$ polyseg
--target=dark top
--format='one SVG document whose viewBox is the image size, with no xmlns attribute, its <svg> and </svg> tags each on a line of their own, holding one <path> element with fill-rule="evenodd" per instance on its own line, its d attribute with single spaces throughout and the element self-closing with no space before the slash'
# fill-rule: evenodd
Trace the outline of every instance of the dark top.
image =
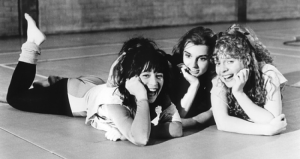
<svg viewBox="0 0 300 159">
<path fill-rule="evenodd" d="M 201 76 L 200 75 L 199 81 L 200 79 L 200 86 L 195 97 L 191 107 L 185 118 L 193 117 L 197 115 L 210 109 L 211 105 L 210 96 L 210 91 L 212 87 L 210 71 L 207 71 L 206 73 Z M 177 66 L 177 64 L 173 61 L 172 60 L 172 56 L 169 56 L 169 61 L 171 62 L 172 66 L 172 83 L 170 91 L 170 95 L 172 102 L 176 105 L 177 109 L 181 106 L 177 103 L 179 103 L 186 93 L 190 85 L 188 81 L 184 78 L 182 73 L 179 72 L 181 71 Z"/>
</svg>

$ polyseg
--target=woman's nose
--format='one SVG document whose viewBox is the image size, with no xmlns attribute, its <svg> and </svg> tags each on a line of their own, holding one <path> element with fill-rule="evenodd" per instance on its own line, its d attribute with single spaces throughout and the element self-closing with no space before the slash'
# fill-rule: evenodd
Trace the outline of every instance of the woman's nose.
<svg viewBox="0 0 300 159">
<path fill-rule="evenodd" d="M 221 69 L 222 73 L 223 73 L 227 71 L 228 71 L 228 69 L 226 65 L 224 64 L 222 64 Z"/>
<path fill-rule="evenodd" d="M 158 82 L 155 76 L 151 76 L 149 80 L 149 84 L 152 86 L 156 86 L 158 83 Z"/>
<path fill-rule="evenodd" d="M 190 63 L 191 63 L 191 68 L 198 68 L 198 60 L 197 59 L 193 59 Z"/>
</svg>

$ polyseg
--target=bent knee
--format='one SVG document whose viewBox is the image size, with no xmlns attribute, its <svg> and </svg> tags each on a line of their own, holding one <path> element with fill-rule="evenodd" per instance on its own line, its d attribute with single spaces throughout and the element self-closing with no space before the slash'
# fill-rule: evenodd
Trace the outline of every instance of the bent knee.
<svg viewBox="0 0 300 159">
<path fill-rule="evenodd" d="M 6 100 L 9 105 L 17 109 L 20 109 L 20 104 L 18 104 L 18 96 L 14 94 L 10 93 L 8 93 L 6 97 Z"/>
</svg>

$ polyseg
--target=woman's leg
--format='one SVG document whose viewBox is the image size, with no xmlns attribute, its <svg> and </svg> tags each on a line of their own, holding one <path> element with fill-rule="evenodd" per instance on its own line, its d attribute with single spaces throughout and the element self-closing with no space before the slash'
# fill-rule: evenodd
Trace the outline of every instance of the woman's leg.
<svg viewBox="0 0 300 159">
<path fill-rule="evenodd" d="M 25 17 L 28 23 L 27 37 L 27 42 L 23 44 L 22 48 L 22 52 L 20 55 L 19 61 L 13 74 L 7 95 L 7 100 L 9 104 L 15 108 L 20 110 L 39 113 L 54 114 L 65 115 L 72 116 L 67 94 L 67 83 L 68 79 L 64 79 L 56 83 L 50 87 L 42 88 L 35 88 L 29 89 L 35 77 L 36 72 L 36 68 L 37 56 L 40 55 L 39 45 L 45 40 L 45 36 L 36 26 L 34 21 L 29 15 L 25 14 Z"/>
</svg>

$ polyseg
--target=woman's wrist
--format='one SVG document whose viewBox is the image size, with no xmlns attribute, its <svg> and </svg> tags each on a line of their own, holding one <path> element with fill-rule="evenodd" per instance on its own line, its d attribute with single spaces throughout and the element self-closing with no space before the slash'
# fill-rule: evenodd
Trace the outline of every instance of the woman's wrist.
<svg viewBox="0 0 300 159">
<path fill-rule="evenodd" d="M 143 107 L 147 105 L 148 107 L 149 104 L 148 99 L 144 98 L 142 99 L 140 99 L 136 101 L 137 107 Z"/>
<path fill-rule="evenodd" d="M 268 124 L 265 124 L 264 128 L 263 129 L 263 134 L 268 136 L 273 135 L 273 129 L 272 125 Z"/>
<path fill-rule="evenodd" d="M 190 82 L 190 85 L 195 87 L 199 87 L 200 85 L 200 83 L 198 79 L 192 82 Z"/>
<path fill-rule="evenodd" d="M 148 100 L 147 93 L 141 93 L 136 95 L 135 94 L 136 101 Z"/>
<path fill-rule="evenodd" d="M 237 100 L 245 95 L 245 93 L 243 92 L 235 91 L 237 92 L 232 92 L 232 93 Z"/>
</svg>

